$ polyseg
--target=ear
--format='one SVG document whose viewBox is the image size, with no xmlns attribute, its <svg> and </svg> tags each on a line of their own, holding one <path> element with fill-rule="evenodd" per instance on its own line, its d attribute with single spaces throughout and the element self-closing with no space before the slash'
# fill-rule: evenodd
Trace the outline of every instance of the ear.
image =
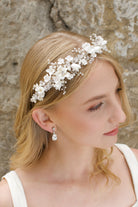
<svg viewBox="0 0 138 207">
<path fill-rule="evenodd" d="M 54 125 L 53 121 L 51 121 L 49 116 L 44 109 L 38 108 L 39 109 L 34 109 L 32 113 L 32 117 L 35 122 L 43 129 L 51 133 L 52 133 L 52 128 L 56 125 Z"/>
</svg>

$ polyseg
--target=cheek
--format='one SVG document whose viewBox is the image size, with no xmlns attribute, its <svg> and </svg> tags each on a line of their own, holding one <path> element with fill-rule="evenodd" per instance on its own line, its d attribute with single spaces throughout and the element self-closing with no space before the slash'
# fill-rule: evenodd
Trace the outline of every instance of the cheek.
<svg viewBox="0 0 138 207">
<path fill-rule="evenodd" d="M 87 113 L 82 113 L 70 111 L 62 113 L 60 113 L 60 118 L 59 116 L 60 121 L 60 125 L 62 128 L 63 129 L 76 134 L 80 133 L 84 135 L 84 134 L 88 134 L 90 133 L 91 135 L 98 132 L 103 131 L 104 123 L 104 122 L 101 117 L 94 117 L 90 114 L 86 112 Z"/>
<path fill-rule="evenodd" d="M 79 114 L 80 113 L 75 113 L 72 111 L 67 111 L 69 112 L 64 112 L 60 113 L 59 120 L 59 126 L 60 126 L 65 129 L 70 129 L 69 131 L 79 130 L 84 128 L 86 124 L 84 120 L 84 117 Z"/>
<path fill-rule="evenodd" d="M 85 135 L 89 136 L 91 135 L 95 136 L 96 135 L 101 134 L 101 132 L 104 132 L 106 122 L 105 119 L 105 115 L 102 114 L 98 112 L 97 111 L 93 113 L 93 112 L 78 110 L 77 111 L 77 107 L 72 105 L 71 103 L 69 108 L 65 106 L 70 103 L 67 103 L 57 108 L 56 107 L 55 113 L 55 117 L 54 117 L 56 122 L 55 122 L 60 132 L 64 133 L 65 136 L 65 134 L 68 136 L 79 136 L 84 137 Z"/>
<path fill-rule="evenodd" d="M 106 128 L 107 123 L 106 119 L 107 120 L 106 116 L 102 115 L 101 117 L 101 114 L 97 112 L 88 112 L 84 117 L 83 115 L 84 119 L 83 117 L 83 122 L 80 123 L 78 119 L 78 124 L 79 122 L 82 128 L 82 132 L 83 130 L 85 134 L 86 133 L 89 137 L 90 134 L 91 136 L 94 135 L 92 136 L 100 135 L 104 132 Z"/>
</svg>

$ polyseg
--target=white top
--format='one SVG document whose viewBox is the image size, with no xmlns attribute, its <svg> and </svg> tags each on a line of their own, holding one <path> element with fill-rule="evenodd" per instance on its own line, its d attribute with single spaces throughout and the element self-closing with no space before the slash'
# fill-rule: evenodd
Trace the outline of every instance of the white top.
<svg viewBox="0 0 138 207">
<path fill-rule="evenodd" d="M 15 171 L 11 171 L 4 176 L 2 177 L 6 179 L 10 190 L 13 203 L 13 206 L 16 207 L 27 207 L 27 203 L 24 191 L 23 186 L 20 179 L 19 178 Z M 137 201 L 136 202 L 132 207 L 138 207 L 138 162 L 134 154 L 128 146 L 124 144 L 116 144 L 116 145 L 119 149 L 124 155 L 128 165 L 131 173 L 134 186 L 136 197 Z"/>
</svg>

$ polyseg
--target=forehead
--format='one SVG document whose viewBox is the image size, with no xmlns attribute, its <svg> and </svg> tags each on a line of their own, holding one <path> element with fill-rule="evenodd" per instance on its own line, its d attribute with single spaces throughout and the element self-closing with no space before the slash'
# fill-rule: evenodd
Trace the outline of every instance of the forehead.
<svg viewBox="0 0 138 207">
<path fill-rule="evenodd" d="M 67 101 L 69 103 L 70 100 L 72 102 L 70 103 L 80 102 L 84 102 L 88 99 L 98 95 L 104 94 L 108 94 L 111 90 L 114 90 L 117 84 L 118 80 L 118 78 L 112 65 L 106 61 L 97 61 L 97 62 L 94 68 L 92 68 L 92 70 L 87 77 L 77 89 L 77 90 L 73 92 L 70 96 L 63 100 L 63 101 Z"/>
<path fill-rule="evenodd" d="M 117 76 L 114 68 L 109 62 L 105 61 L 98 61 L 95 66 L 90 72 L 88 76 L 80 87 L 81 90 L 85 90 L 89 88 L 90 88 L 93 93 L 95 93 L 95 91 L 103 89 L 103 90 L 113 86 L 115 85 L 113 84 L 118 82 L 118 78 Z"/>
</svg>

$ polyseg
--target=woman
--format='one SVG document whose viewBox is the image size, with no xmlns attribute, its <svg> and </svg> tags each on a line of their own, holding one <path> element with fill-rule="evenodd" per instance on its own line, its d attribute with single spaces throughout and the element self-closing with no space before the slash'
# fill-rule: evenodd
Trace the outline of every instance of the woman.
<svg viewBox="0 0 138 207">
<path fill-rule="evenodd" d="M 118 128 L 125 126 L 131 121 L 131 112 L 126 95 L 122 77 L 122 70 L 118 63 L 110 56 L 106 46 L 106 41 L 99 36 L 94 35 L 89 38 L 69 32 L 56 32 L 40 40 L 31 48 L 26 57 L 23 64 L 20 77 L 21 91 L 20 104 L 17 113 L 15 124 L 15 131 L 17 139 L 16 150 L 11 159 L 11 171 L 3 177 L 0 187 L 0 206 L 28 207 L 49 206 L 53 207 L 57 206 L 64 207 L 72 206 L 87 207 L 119 207 L 138 206 L 138 185 L 137 181 L 138 171 L 138 150 L 129 148 L 128 146 L 121 144 L 115 144 L 117 141 Z"/>
</svg>

